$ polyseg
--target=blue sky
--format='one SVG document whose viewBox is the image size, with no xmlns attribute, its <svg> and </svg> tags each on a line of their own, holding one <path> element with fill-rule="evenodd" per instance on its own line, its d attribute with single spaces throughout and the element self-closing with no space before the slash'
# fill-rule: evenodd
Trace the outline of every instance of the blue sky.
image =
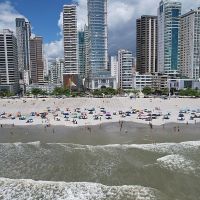
<svg viewBox="0 0 200 200">
<path fill-rule="evenodd" d="M 57 40 L 60 38 L 59 31 L 60 33 L 60 29 L 58 26 L 58 21 L 60 17 L 60 13 L 64 4 L 68 4 L 72 3 L 71 0 L 13 0 L 9 1 L 12 2 L 16 10 L 20 13 L 27 17 L 33 27 L 33 32 L 37 35 L 45 36 L 44 37 L 44 43 L 48 43 L 52 41 Z"/>
<path fill-rule="evenodd" d="M 62 9 L 64 4 L 71 4 L 73 0 L 0 0 L 0 29 L 7 28 L 15 31 L 15 17 L 26 17 L 31 23 L 32 27 L 32 31 L 34 34 L 42 36 L 44 39 L 44 50 L 46 57 L 53 59 L 58 57 L 63 58 L 62 24 Z M 136 19 L 142 15 L 157 15 L 157 10 L 160 0 L 108 0 L 108 35 L 109 51 L 110 55 L 117 55 L 117 51 L 120 49 L 126 49 L 131 50 L 135 55 L 136 33 L 135 27 L 136 23 Z M 84 25 L 87 21 L 87 0 L 76 0 L 79 4 L 77 9 L 78 17 L 78 27 L 84 27 Z M 182 14 L 187 12 L 191 9 L 194 9 L 200 6 L 200 0 L 178 0 L 182 2 Z"/>
</svg>

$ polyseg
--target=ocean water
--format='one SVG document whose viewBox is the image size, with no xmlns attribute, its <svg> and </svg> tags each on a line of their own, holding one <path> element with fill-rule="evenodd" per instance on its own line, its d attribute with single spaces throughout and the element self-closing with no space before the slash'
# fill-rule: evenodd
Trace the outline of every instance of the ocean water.
<svg viewBox="0 0 200 200">
<path fill-rule="evenodd" d="M 101 145 L 97 146 L 70 144 L 64 144 L 60 143 L 56 144 L 36 142 L 30 143 L 12 143 L 0 144 L 0 199 L 18 199 L 22 200 L 33 199 L 58 199 L 81 200 L 145 200 L 158 199 L 163 200 L 167 199 L 172 200 L 196 200 L 200 199 L 200 141 L 192 142 L 172 143 L 148 144 Z"/>
</svg>

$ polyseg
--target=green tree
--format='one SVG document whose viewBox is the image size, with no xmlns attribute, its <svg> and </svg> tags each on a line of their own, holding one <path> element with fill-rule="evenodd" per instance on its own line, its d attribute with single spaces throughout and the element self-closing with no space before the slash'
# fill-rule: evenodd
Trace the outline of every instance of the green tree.
<svg viewBox="0 0 200 200">
<path fill-rule="evenodd" d="M 169 93 L 169 89 L 167 88 L 165 88 L 161 90 L 162 95 L 168 95 Z"/>
<path fill-rule="evenodd" d="M 199 90 L 187 88 L 188 89 L 183 89 L 179 91 L 179 95 L 182 96 L 189 96 L 200 97 L 200 94 Z"/>
<path fill-rule="evenodd" d="M 0 92 L 0 96 L 3 97 L 7 97 L 14 96 L 14 94 L 13 93 L 6 89 L 2 89 Z"/>
<path fill-rule="evenodd" d="M 65 89 L 61 87 L 56 87 L 53 92 L 53 94 L 57 96 L 60 95 L 64 95 L 65 93 Z"/>
<path fill-rule="evenodd" d="M 42 91 L 42 90 L 38 88 L 33 88 L 31 91 L 32 94 L 36 97 L 43 92 Z"/>
<path fill-rule="evenodd" d="M 144 95 L 149 95 L 153 93 L 153 92 L 152 88 L 148 87 L 144 87 L 142 91 Z"/>
</svg>

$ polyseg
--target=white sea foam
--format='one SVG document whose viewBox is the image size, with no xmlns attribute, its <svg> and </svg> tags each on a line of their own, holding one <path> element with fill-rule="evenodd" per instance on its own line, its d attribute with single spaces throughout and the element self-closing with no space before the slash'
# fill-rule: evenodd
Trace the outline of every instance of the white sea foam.
<svg viewBox="0 0 200 200">
<path fill-rule="evenodd" d="M 193 161 L 188 159 L 183 156 L 174 154 L 175 155 L 168 155 L 158 159 L 157 160 L 158 163 L 161 167 L 174 172 L 178 172 L 190 175 L 191 173 L 195 175 L 198 168 L 196 163 Z"/>
<path fill-rule="evenodd" d="M 50 182 L 27 180 L 15 180 L 0 178 L 0 198 L 6 200 L 28 200 L 37 199 L 48 200 L 46 199 L 59 200 L 104 200 L 146 200 L 165 199 L 164 195 L 159 192 L 159 191 L 155 189 L 138 186 L 105 186 L 100 184 L 94 183 L 76 183 L 54 182 Z"/>
</svg>

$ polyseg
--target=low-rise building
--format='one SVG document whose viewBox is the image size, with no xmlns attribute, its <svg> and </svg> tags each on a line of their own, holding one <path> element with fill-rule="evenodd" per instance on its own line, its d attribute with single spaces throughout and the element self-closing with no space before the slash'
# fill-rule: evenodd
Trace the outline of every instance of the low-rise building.
<svg viewBox="0 0 200 200">
<path fill-rule="evenodd" d="M 145 87 L 152 87 L 152 85 L 153 75 L 149 74 L 142 74 L 142 75 L 137 72 L 136 72 L 134 76 L 133 77 L 133 88 L 137 90 L 141 90 L 140 91 Z"/>
<path fill-rule="evenodd" d="M 95 77 L 97 78 L 93 78 L 91 82 L 91 89 L 93 90 L 97 89 L 101 89 L 103 87 L 107 87 L 105 88 L 111 87 L 109 88 L 117 89 L 117 85 L 116 78 L 114 77 L 109 77 L 101 78 Z"/>
<path fill-rule="evenodd" d="M 168 88 L 170 89 L 174 89 L 178 91 L 178 90 L 190 88 L 193 89 L 200 89 L 200 82 L 199 80 L 189 79 L 168 79 Z"/>
<path fill-rule="evenodd" d="M 39 89 L 40 89 L 48 93 L 49 94 L 53 92 L 56 87 L 62 87 L 62 85 L 60 84 L 46 83 L 42 83 L 44 84 L 32 84 L 28 85 L 26 89 L 28 91 L 26 92 L 31 92 L 33 88 L 34 89 L 36 88 Z"/>
</svg>

